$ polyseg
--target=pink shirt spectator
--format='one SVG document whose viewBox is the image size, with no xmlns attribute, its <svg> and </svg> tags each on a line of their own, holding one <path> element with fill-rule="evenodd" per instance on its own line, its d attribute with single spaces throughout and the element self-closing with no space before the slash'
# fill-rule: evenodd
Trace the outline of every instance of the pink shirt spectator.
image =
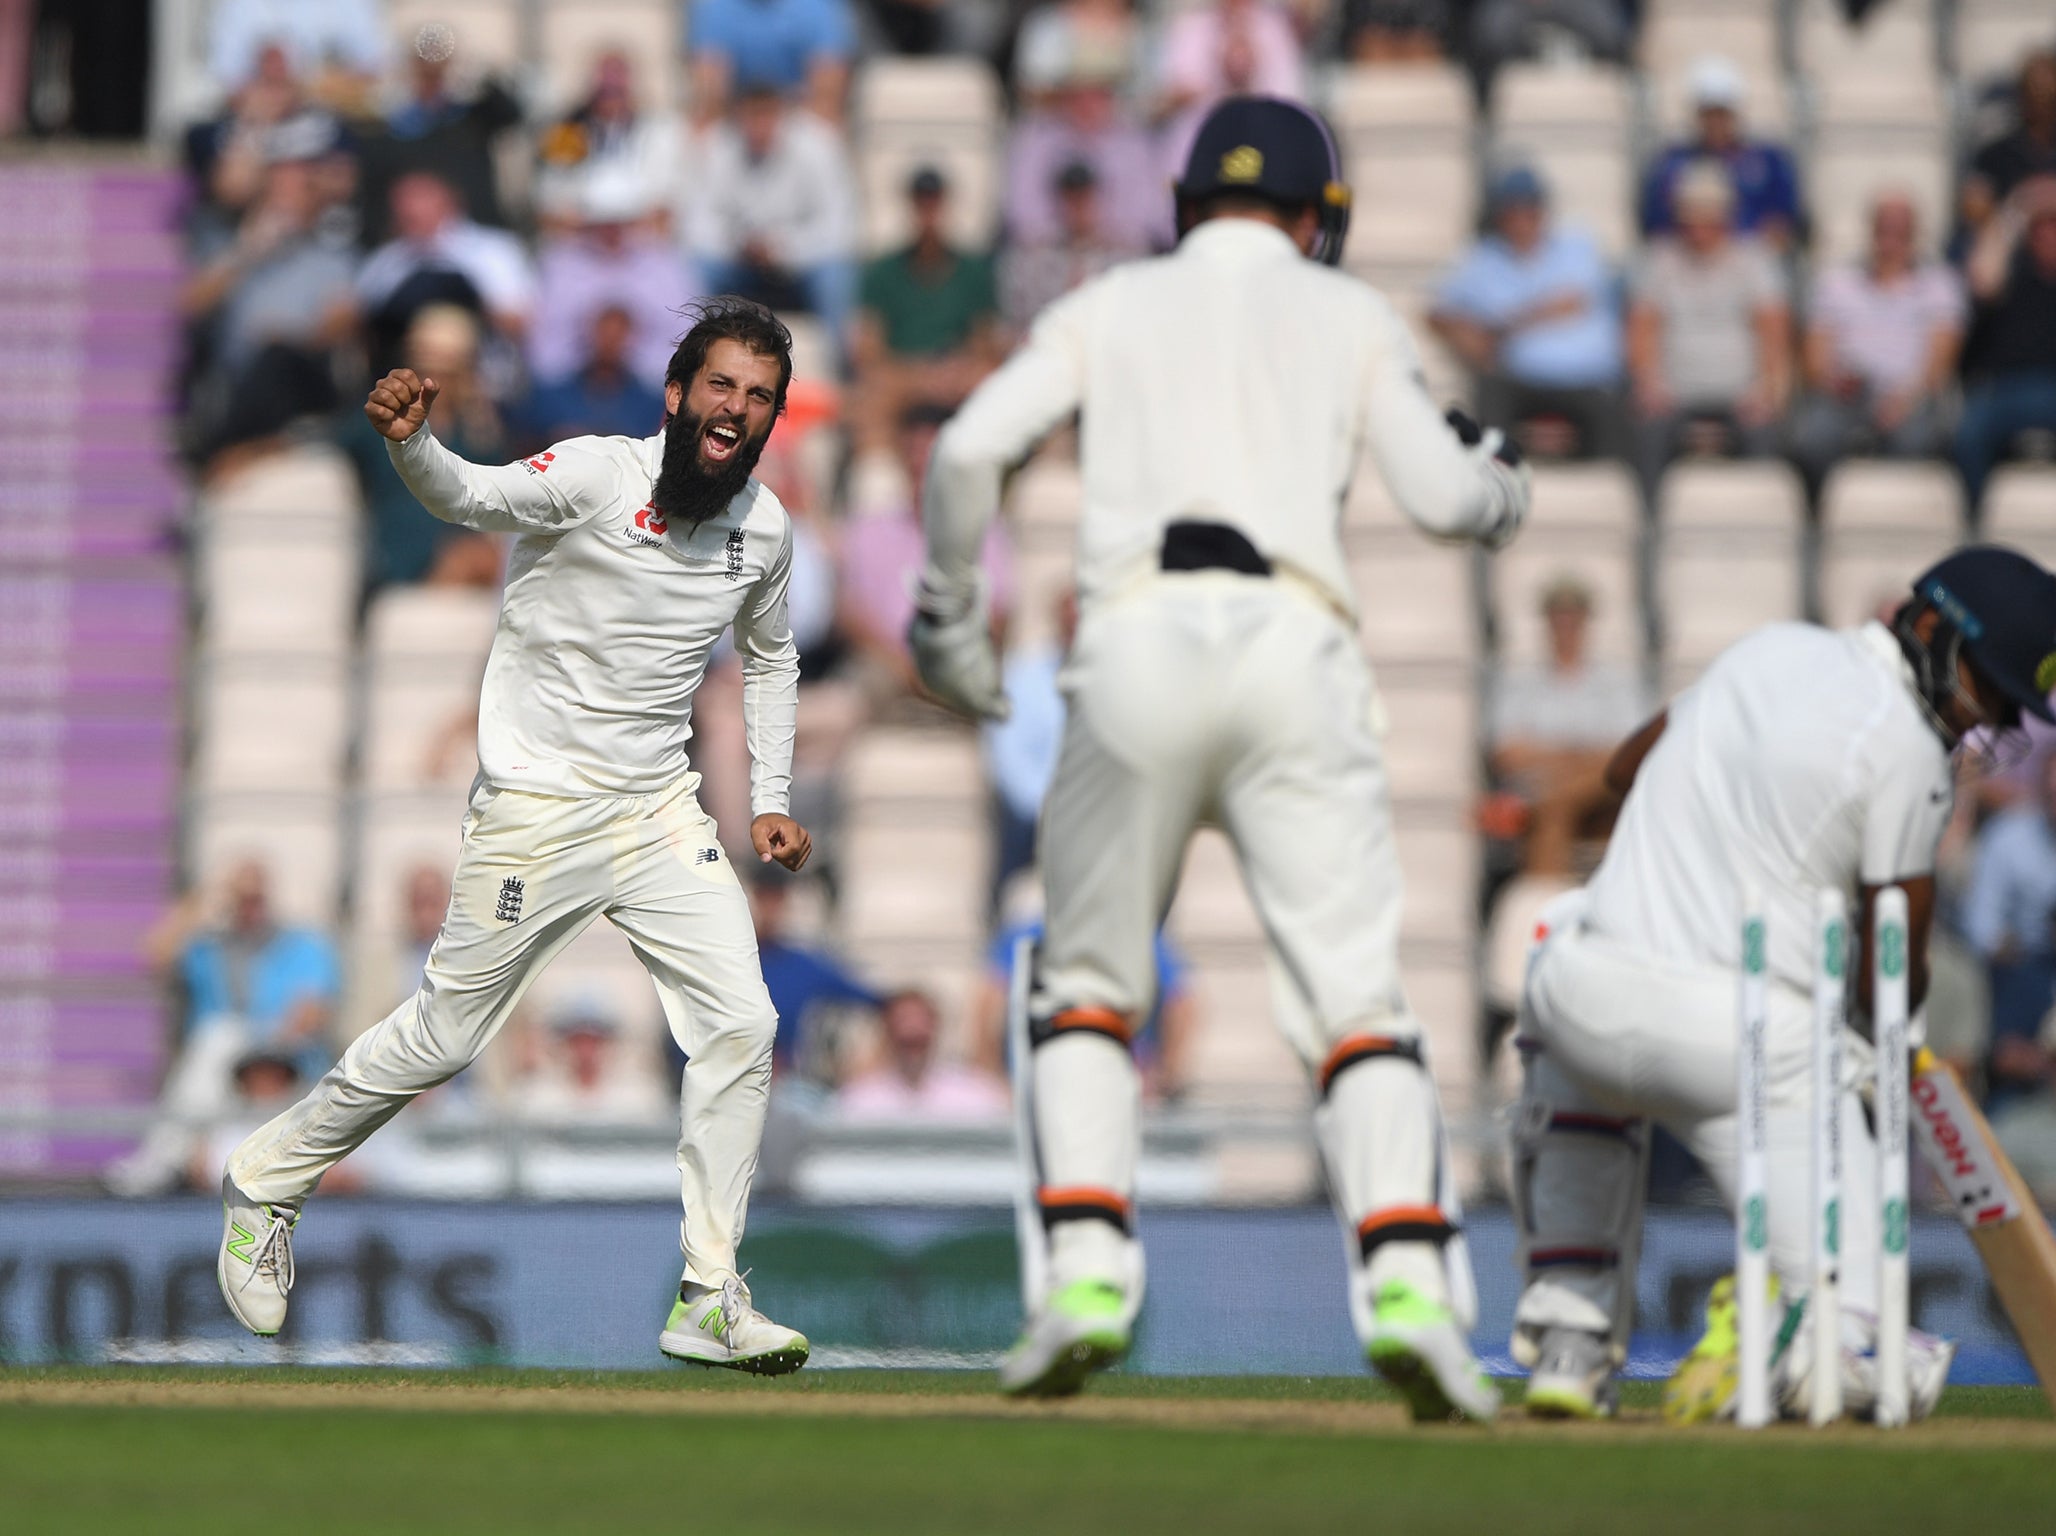
<svg viewBox="0 0 2056 1536">
<path fill-rule="evenodd" d="M 1163 147 L 1174 177 L 1181 172 L 1201 121 L 1212 106 L 1230 94 L 1253 94 L 1300 100 L 1304 97 L 1304 62 L 1298 36 L 1283 9 L 1254 0 L 1222 0 L 1214 5 L 1182 12 L 1170 23 L 1163 41 L 1160 72 L 1162 91 L 1178 108 L 1165 132 Z"/>
<path fill-rule="evenodd" d="M 919 518 L 912 514 L 867 516 L 854 521 L 843 530 L 842 583 L 845 599 L 856 606 L 872 626 L 903 643 L 913 612 L 913 584 L 926 559 L 926 539 Z M 996 522 L 988 531 L 983 550 L 982 563 L 993 613 L 1004 614 L 1011 606 L 1013 579 L 1012 558 Z"/>
<path fill-rule="evenodd" d="M 1095 173 L 1108 241 L 1125 248 L 1150 249 L 1171 243 L 1171 205 L 1159 155 L 1149 136 L 1114 107 L 1110 96 L 1065 112 L 1036 113 L 1015 127 L 1008 150 L 1004 215 L 1010 239 L 1026 245 L 1056 244 L 1064 237 L 1055 184 L 1059 173 L 1074 162 L 1088 165 Z"/>
<path fill-rule="evenodd" d="M 1961 331 L 1966 321 L 1966 300 L 1957 274 L 1939 263 L 1930 263 L 1890 284 L 1879 284 L 1865 266 L 1852 264 L 1831 269 L 1821 277 L 1816 288 L 1812 324 L 1830 337 L 1838 365 L 1880 393 L 1916 386 L 1923 378 L 1936 331 Z"/>
<path fill-rule="evenodd" d="M 635 324 L 633 369 L 643 382 L 659 389 L 678 337 L 687 324 L 677 311 L 699 296 L 699 287 L 687 262 L 671 243 L 648 234 L 631 234 L 617 238 L 595 238 L 580 234 L 551 239 L 542 246 L 536 316 L 529 340 L 529 366 L 539 379 L 552 380 L 572 374 L 584 365 L 594 320 L 603 308 L 616 305 L 628 312 Z"/>
<path fill-rule="evenodd" d="M 841 1115 L 852 1120 L 878 1121 L 891 1120 L 976 1121 L 997 1119 L 1007 1114 L 1011 1102 L 1005 1086 L 987 1075 L 959 1065 L 937 1064 L 927 1070 L 918 1083 L 910 1083 L 897 1071 L 887 1066 L 855 1078 L 839 1091 L 836 1102 Z"/>
</svg>

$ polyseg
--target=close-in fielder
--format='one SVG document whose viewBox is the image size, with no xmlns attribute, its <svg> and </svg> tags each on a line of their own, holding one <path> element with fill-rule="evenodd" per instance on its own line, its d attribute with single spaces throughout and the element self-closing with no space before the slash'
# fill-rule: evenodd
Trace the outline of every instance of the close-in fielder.
<svg viewBox="0 0 2056 1536">
<path fill-rule="evenodd" d="M 790 334 L 769 312 L 738 300 L 709 304 L 676 350 L 667 374 L 665 428 L 650 439 L 582 437 L 503 468 L 471 465 L 438 444 L 423 422 L 438 385 L 401 369 L 379 381 L 364 407 L 409 488 L 436 517 L 476 530 L 517 534 L 479 709 L 480 772 L 471 797 L 448 911 L 416 994 L 358 1039 L 305 1098 L 242 1142 L 224 1171 L 225 1230 L 217 1268 L 224 1297 L 245 1327 L 267 1336 L 283 1326 L 292 1279 L 291 1230 L 317 1180 L 421 1092 L 455 1075 L 485 1048 L 548 961 L 602 913 L 623 932 L 654 982 L 668 1023 L 687 1059 L 681 1080 L 682 1283 L 659 1347 L 674 1357 L 770 1374 L 805 1363 L 808 1341 L 755 1311 L 735 1263 L 766 1110 L 776 1018 L 762 979 L 747 903 L 686 762 L 693 699 L 715 642 L 732 625 L 745 672 L 744 719 L 752 761 L 752 844 L 759 857 L 797 871 L 810 853 L 809 835 L 786 814 L 797 695 L 797 655 L 785 612 L 793 536 L 785 509 L 750 474 L 783 407 L 791 373 Z"/>
<path fill-rule="evenodd" d="M 1031 1004 L 1033 1138 L 1049 1261 L 1049 1286 L 1000 1374 L 1006 1392 L 1066 1393 L 1125 1352 L 1143 1293 L 1142 1255 L 1132 1229 L 1140 1095 L 1128 1039 L 1153 1002 L 1152 946 L 1195 826 L 1217 822 L 1232 841 L 1277 962 L 1280 1023 L 1320 1087 L 1317 1128 L 1335 1201 L 1348 1230 L 1352 1315 L 1372 1365 L 1403 1386 L 1421 1417 L 1490 1416 L 1498 1400 L 1467 1346 L 1471 1286 L 1445 1183 L 1438 1105 L 1397 967 L 1400 895 L 1375 692 L 1359 647 L 1340 526 L 1342 501 L 1366 448 L 1406 514 L 1432 534 L 1503 543 L 1526 514 L 1527 473 L 1499 436 L 1435 409 L 1405 326 L 1380 294 L 1335 270 L 1349 207 L 1328 129 L 1303 107 L 1236 97 L 1208 115 L 1176 192 L 1182 242 L 1172 255 L 1119 268 L 1049 306 L 1019 353 L 976 392 L 938 440 L 924 499 L 929 552 L 911 638 L 923 679 L 938 697 L 972 716 L 1005 712 L 976 572 L 1004 470 L 1071 413 L 1082 411 L 1078 634 L 1064 674 L 1067 726 L 1042 825 L 1048 925 Z"/>
<path fill-rule="evenodd" d="M 1893 622 L 1837 632 L 1800 624 L 1774 624 L 1737 643 L 1614 755 L 1607 777 L 1626 805 L 1592 882 L 1545 908 L 1525 991 L 1519 1037 L 1527 1073 L 1512 1146 L 1525 1287 L 1516 1311 L 1513 1353 L 1532 1370 L 1527 1402 L 1533 1412 L 1584 1418 L 1612 1414 L 1631 1316 L 1650 1125 L 1663 1125 L 1696 1154 L 1732 1206 L 1736 1165 L 1737 1028 L 1744 890 L 1760 891 L 1767 931 L 1768 1252 L 1784 1298 L 1801 1298 L 1810 1274 L 1811 1054 L 1816 893 L 1827 888 L 1857 902 L 1854 932 L 1869 935 L 1877 891 L 1897 884 L 1908 896 L 1911 1005 L 1925 998 L 1936 850 L 1954 802 L 1954 753 L 1968 733 L 2011 731 L 2026 711 L 2046 720 L 2056 676 L 2056 578 L 2009 549 L 1962 549 L 1921 576 Z M 1841 1263 L 1844 1399 L 1859 1414 L 1875 1403 L 1877 1212 L 1868 1200 L 1842 1203 Z M 1666 1390 L 1666 1413 L 1686 1421 L 1729 1411 L 1736 1387 L 1732 1284 L 1722 1282 L 1709 1309 L 1709 1333 Z M 1874 1188 L 1876 1151 L 1859 1090 L 1870 1071 L 1869 1045 L 1851 1031 L 1838 1109 L 1846 1188 Z M 1918 1332 L 1909 1341 L 1911 1413 L 1924 1416 L 1941 1393 L 1953 1349 Z M 1786 1411 L 1805 1411 L 1811 1362 L 1802 1330 L 1773 1366 L 1773 1384 Z M 1853 1015 L 1869 1014 L 1871 966 L 1854 965 Z"/>
</svg>

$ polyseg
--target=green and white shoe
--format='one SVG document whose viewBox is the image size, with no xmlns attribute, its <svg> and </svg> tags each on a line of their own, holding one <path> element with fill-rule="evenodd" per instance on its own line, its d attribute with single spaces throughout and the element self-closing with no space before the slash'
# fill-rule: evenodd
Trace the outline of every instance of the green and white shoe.
<svg viewBox="0 0 2056 1536">
<path fill-rule="evenodd" d="M 1364 1348 L 1369 1365 L 1404 1396 L 1415 1422 L 1491 1421 L 1500 1406 L 1499 1392 L 1479 1366 L 1452 1311 L 1403 1281 L 1392 1280 L 1380 1287 L 1374 1302 L 1372 1333 Z"/>
<path fill-rule="evenodd" d="M 253 1334 L 263 1337 L 275 1336 L 282 1328 L 295 1275 L 290 1235 L 300 1213 L 288 1207 L 259 1202 L 242 1193 L 225 1172 L 221 1187 L 225 1226 L 217 1260 L 217 1277 L 222 1296 L 235 1318 Z"/>
<path fill-rule="evenodd" d="M 765 1375 L 786 1375 L 805 1366 L 811 1350 L 807 1339 L 798 1332 L 773 1322 L 755 1309 L 742 1278 L 730 1276 L 718 1290 L 683 1284 L 658 1343 L 663 1354 L 678 1360 Z"/>
<path fill-rule="evenodd" d="M 1131 1342 L 1125 1292 L 1110 1282 L 1081 1279 L 1054 1291 L 1002 1362 L 998 1380 L 1002 1392 L 1013 1397 L 1065 1397 L 1079 1392 L 1091 1374 L 1113 1367 L 1125 1356 Z"/>
<path fill-rule="evenodd" d="M 1721 1277 L 1711 1289 L 1706 1307 L 1704 1332 L 1665 1383 L 1660 1405 L 1664 1421 L 1684 1426 L 1733 1416 L 1739 1389 L 1739 1325 L 1735 1278 L 1732 1274 Z M 1770 1299 L 1775 1317 L 1780 1285 L 1774 1273 L 1770 1280 Z"/>
<path fill-rule="evenodd" d="M 1586 1420 L 1615 1417 L 1618 1411 L 1618 1385 L 1615 1379 L 1611 1346 L 1606 1337 L 1576 1329 L 1552 1327 L 1541 1332 L 1536 1364 L 1531 1373 L 1523 1406 L 1530 1417 Z"/>
</svg>

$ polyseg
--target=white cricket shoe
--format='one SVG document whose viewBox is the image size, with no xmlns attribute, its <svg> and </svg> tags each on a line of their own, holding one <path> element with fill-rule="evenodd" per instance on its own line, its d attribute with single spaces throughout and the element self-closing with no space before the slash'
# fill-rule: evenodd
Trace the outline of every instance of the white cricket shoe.
<svg viewBox="0 0 2056 1536">
<path fill-rule="evenodd" d="M 700 1293 L 688 1300 L 683 1283 L 658 1342 L 663 1354 L 678 1360 L 765 1375 L 790 1374 L 805 1365 L 811 1351 L 808 1340 L 796 1331 L 774 1323 L 755 1309 L 743 1279 L 731 1275 L 717 1291 L 694 1286 Z"/>
<path fill-rule="evenodd" d="M 1054 1397 L 1079 1393 L 1089 1376 L 1117 1364 L 1129 1349 L 1130 1335 L 1125 1292 L 1111 1282 L 1087 1279 L 1072 1282 L 1053 1292 L 1003 1360 L 999 1375 L 1000 1391 L 1011 1396 Z"/>
<path fill-rule="evenodd" d="M 1372 1333 L 1364 1345 L 1368 1364 L 1403 1395 L 1416 1422 L 1491 1421 L 1501 1405 L 1498 1391 L 1478 1364 L 1452 1310 L 1402 1281 L 1392 1280 L 1380 1287 L 1374 1302 Z"/>
<path fill-rule="evenodd" d="M 290 1237 L 300 1213 L 288 1207 L 255 1201 L 243 1193 L 225 1172 L 223 1179 L 224 1232 L 218 1257 L 217 1276 L 221 1292 L 232 1313 L 251 1333 L 266 1337 L 278 1334 L 285 1319 L 295 1270 Z"/>
<path fill-rule="evenodd" d="M 1551 1327 L 1542 1331 L 1524 1405 L 1530 1417 L 1591 1419 L 1615 1417 L 1618 1411 L 1618 1391 L 1610 1343 L 1605 1337 L 1578 1329 Z"/>
</svg>

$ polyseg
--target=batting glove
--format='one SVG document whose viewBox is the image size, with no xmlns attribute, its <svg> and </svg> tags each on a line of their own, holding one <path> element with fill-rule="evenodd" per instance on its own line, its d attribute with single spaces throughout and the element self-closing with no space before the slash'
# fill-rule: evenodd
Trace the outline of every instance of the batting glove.
<svg viewBox="0 0 2056 1536">
<path fill-rule="evenodd" d="M 972 720 L 1005 720 L 1011 710 L 1002 688 L 1000 669 L 981 592 L 939 592 L 924 580 L 916 588 L 916 611 L 909 627 L 908 642 L 918 675 L 924 687 L 943 705 Z"/>
<path fill-rule="evenodd" d="M 1498 428 L 1484 428 L 1460 408 L 1451 407 L 1445 418 L 1495 485 L 1496 518 L 1475 536 L 1486 549 L 1496 551 L 1509 544 L 1522 526 L 1531 498 L 1532 474 L 1519 447 Z"/>
</svg>

